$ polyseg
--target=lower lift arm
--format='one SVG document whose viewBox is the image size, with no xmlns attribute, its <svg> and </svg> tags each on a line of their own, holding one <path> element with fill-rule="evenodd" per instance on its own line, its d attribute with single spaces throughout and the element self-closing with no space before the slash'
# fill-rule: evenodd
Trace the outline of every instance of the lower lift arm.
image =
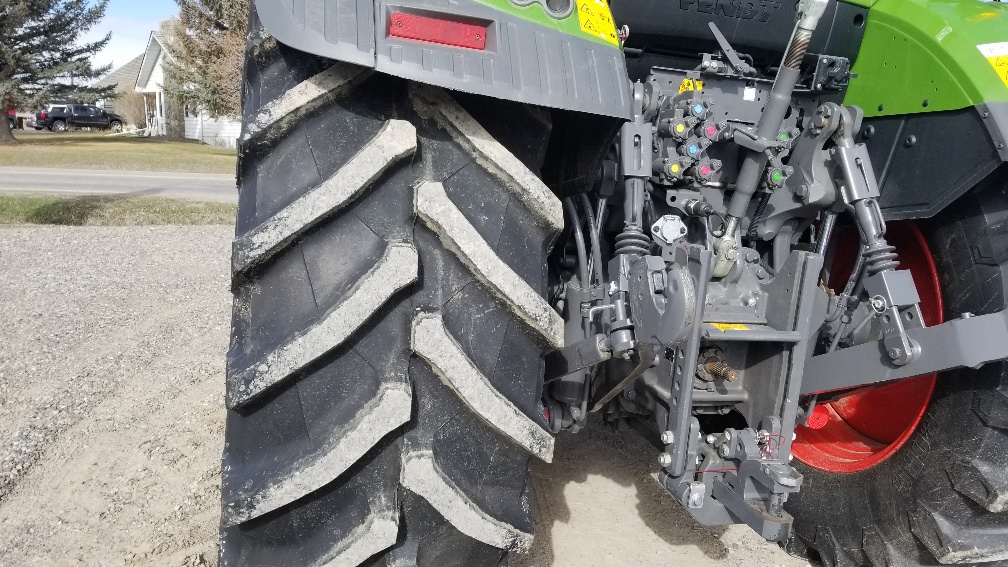
<svg viewBox="0 0 1008 567">
<path fill-rule="evenodd" d="M 964 315 L 959 318 L 934 327 L 907 329 L 907 337 L 919 346 L 919 353 L 915 359 L 903 366 L 894 363 L 884 343 L 884 339 L 812 357 L 806 362 L 802 388 L 804 394 L 850 388 L 877 382 L 910 377 L 960 368 L 977 368 L 990 362 L 1008 359 L 1008 310 L 1002 310 L 995 313 L 979 316 Z"/>
</svg>

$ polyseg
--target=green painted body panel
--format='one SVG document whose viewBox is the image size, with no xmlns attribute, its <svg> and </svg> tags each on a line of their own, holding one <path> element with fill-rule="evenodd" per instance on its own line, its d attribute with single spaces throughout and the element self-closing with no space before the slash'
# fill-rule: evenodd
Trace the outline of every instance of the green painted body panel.
<svg viewBox="0 0 1008 567">
<path fill-rule="evenodd" d="M 852 79 L 844 103 L 861 106 L 868 116 L 883 116 L 959 109 L 990 101 L 1008 101 L 1008 87 L 976 45 L 1008 41 L 1008 4 L 970 0 L 857 0 L 856 4 L 870 7 L 862 46 L 852 71 L 858 76 Z"/>
<path fill-rule="evenodd" d="M 548 14 L 541 4 L 535 2 L 526 6 L 518 6 L 510 0 L 474 0 L 477 2 L 537 24 L 543 25 L 567 34 L 590 39 L 598 43 L 618 49 L 619 47 L 602 39 L 596 35 L 584 32 L 581 27 L 577 9 L 573 10 L 570 15 L 563 19 L 554 18 Z M 576 0 L 570 0 L 575 3 L 575 8 L 577 8 Z"/>
</svg>

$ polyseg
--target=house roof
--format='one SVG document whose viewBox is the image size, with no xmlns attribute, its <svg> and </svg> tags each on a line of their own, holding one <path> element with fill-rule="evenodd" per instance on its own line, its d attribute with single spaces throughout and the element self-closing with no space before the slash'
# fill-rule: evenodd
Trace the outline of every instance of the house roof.
<svg viewBox="0 0 1008 567">
<path fill-rule="evenodd" d="M 170 57 L 170 54 L 163 36 L 160 32 L 156 32 L 151 33 L 146 50 L 142 59 L 135 83 L 136 90 L 142 92 L 150 92 L 155 89 L 160 88 L 156 85 L 149 85 L 151 77 L 161 54 L 164 53 Z"/>
<path fill-rule="evenodd" d="M 118 85 L 117 90 L 129 89 L 135 86 L 137 77 L 144 58 L 144 53 L 136 57 L 124 65 L 116 69 L 103 78 L 96 82 L 94 86 L 99 87 Z"/>
</svg>

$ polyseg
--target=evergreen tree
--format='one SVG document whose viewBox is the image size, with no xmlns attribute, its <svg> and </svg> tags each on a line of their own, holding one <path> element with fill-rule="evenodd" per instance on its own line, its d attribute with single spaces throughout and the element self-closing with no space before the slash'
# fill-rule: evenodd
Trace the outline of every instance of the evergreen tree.
<svg viewBox="0 0 1008 567">
<path fill-rule="evenodd" d="M 166 63 L 166 72 L 172 77 L 165 85 L 166 92 L 183 100 L 186 105 L 209 112 L 214 118 L 223 116 L 237 118 L 241 113 L 241 90 L 242 70 L 249 5 L 249 0 L 175 0 L 180 8 L 179 19 L 172 22 L 165 30 L 172 57 Z"/>
<path fill-rule="evenodd" d="M 94 67 L 90 59 L 108 43 L 111 33 L 100 40 L 88 43 L 79 43 L 80 37 L 103 19 L 108 0 L 0 0 L 0 106 L 5 110 L 10 105 L 31 109 L 56 98 L 86 103 L 113 96 L 114 87 L 92 88 L 88 84 L 108 72 L 110 66 Z M 0 126 L 0 144 L 16 142 L 5 119 Z"/>
</svg>

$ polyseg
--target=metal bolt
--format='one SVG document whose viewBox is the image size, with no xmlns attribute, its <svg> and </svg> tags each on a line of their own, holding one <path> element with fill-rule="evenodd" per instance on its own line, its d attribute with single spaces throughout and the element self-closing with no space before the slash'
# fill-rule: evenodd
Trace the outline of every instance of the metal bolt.
<svg viewBox="0 0 1008 567">
<path fill-rule="evenodd" d="M 618 285 L 616 281 L 611 281 L 609 287 L 609 295 L 611 296 L 615 296 L 618 292 L 619 290 Z"/>
<path fill-rule="evenodd" d="M 752 297 L 748 299 L 747 304 L 750 307 L 754 308 L 758 305 L 758 301 L 756 297 Z"/>
<path fill-rule="evenodd" d="M 718 454 L 723 458 L 729 457 L 730 453 L 730 446 L 726 443 L 719 446 Z"/>
<path fill-rule="evenodd" d="M 873 310 L 880 313 L 886 309 L 886 303 L 885 299 L 880 296 L 876 296 L 871 299 L 871 303 Z"/>
<path fill-rule="evenodd" d="M 717 437 L 713 434 L 708 434 L 706 438 L 706 442 L 709 444 L 713 445 Z"/>
<path fill-rule="evenodd" d="M 668 445 L 674 443 L 674 433 L 671 431 L 666 431 L 661 434 L 661 440 L 664 444 Z"/>
<path fill-rule="evenodd" d="M 968 312 L 963 312 L 960 317 L 963 319 L 966 319 L 974 317 L 974 313 L 966 311 Z"/>
<path fill-rule="evenodd" d="M 672 456 L 668 453 L 661 453 L 659 456 L 659 462 L 662 467 L 669 467 L 672 463 Z"/>
<path fill-rule="evenodd" d="M 894 359 L 899 358 L 902 354 L 902 350 L 898 348 L 894 348 L 889 351 L 889 356 Z"/>
<path fill-rule="evenodd" d="M 702 495 L 699 493 L 693 493 L 689 499 L 689 506 L 695 508 L 702 507 L 703 499 Z"/>
<path fill-rule="evenodd" d="M 576 420 L 581 418 L 581 413 L 580 408 L 574 407 L 572 408 L 571 409 L 571 414 L 572 418 Z"/>
</svg>

